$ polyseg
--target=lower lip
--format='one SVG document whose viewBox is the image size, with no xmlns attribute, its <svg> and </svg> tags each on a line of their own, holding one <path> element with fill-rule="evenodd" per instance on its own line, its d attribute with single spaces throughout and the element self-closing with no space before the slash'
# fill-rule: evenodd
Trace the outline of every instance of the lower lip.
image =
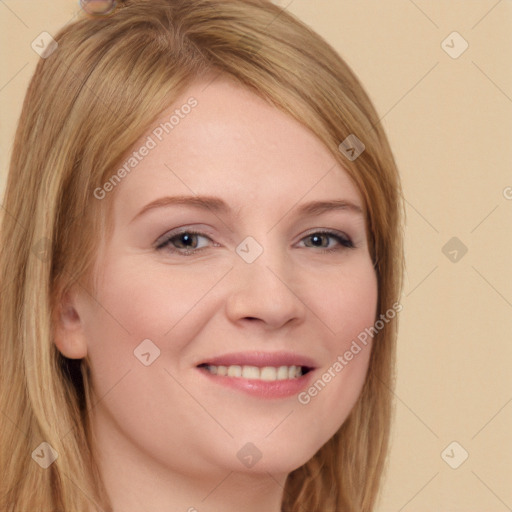
<svg viewBox="0 0 512 512">
<path fill-rule="evenodd" d="M 244 392 L 250 395 L 262 398 L 272 399 L 289 397 L 299 393 L 308 386 L 315 370 L 311 370 L 306 374 L 298 378 L 272 381 L 266 381 L 258 379 L 248 379 L 240 377 L 219 376 L 211 373 L 207 370 L 203 368 L 197 368 L 200 372 L 212 381 L 221 385 Z"/>
</svg>

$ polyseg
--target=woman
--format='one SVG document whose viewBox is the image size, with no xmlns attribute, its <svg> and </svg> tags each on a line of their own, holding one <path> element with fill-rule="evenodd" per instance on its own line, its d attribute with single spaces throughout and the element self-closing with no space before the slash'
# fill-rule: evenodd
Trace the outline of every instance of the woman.
<svg viewBox="0 0 512 512">
<path fill-rule="evenodd" d="M 39 62 L 27 94 L 16 135 L 4 203 L 1 252 L 1 407 L 6 418 L 2 440 L 2 508 L 11 511 L 166 510 L 373 511 L 387 455 L 390 428 L 398 303 L 402 285 L 402 197 L 396 165 L 377 115 L 357 78 L 328 44 L 291 15 L 264 0 L 201 0 L 194 2 L 163 0 L 127 0 L 108 16 L 91 16 L 69 25 L 56 36 L 57 48 Z"/>
</svg>

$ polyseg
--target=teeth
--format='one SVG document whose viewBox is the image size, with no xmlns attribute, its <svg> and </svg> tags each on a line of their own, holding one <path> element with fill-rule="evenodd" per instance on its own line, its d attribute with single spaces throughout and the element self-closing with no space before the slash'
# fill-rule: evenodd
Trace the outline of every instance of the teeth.
<svg viewBox="0 0 512 512">
<path fill-rule="evenodd" d="M 243 366 L 242 369 L 242 377 L 248 379 L 258 379 L 260 376 L 260 370 L 258 367 L 252 366 Z"/>
<path fill-rule="evenodd" d="M 242 377 L 248 379 L 255 379 L 269 381 L 292 379 L 301 377 L 303 374 L 301 366 L 286 366 L 274 367 L 268 366 L 260 368 L 255 366 L 239 366 L 241 365 L 221 366 L 208 365 L 204 367 L 211 373 L 215 375 L 233 377 Z"/>
<path fill-rule="evenodd" d="M 288 377 L 289 373 L 288 367 L 286 366 L 282 366 L 278 368 L 277 373 L 277 379 L 285 379 Z"/>
<path fill-rule="evenodd" d="M 272 367 L 263 367 L 259 372 L 258 371 L 259 375 L 258 377 L 262 380 L 269 381 L 275 381 L 277 378 L 277 372 L 276 368 Z M 286 376 L 283 371 L 284 378 L 288 378 L 288 372 L 286 372 Z"/>
<path fill-rule="evenodd" d="M 227 376 L 230 377 L 241 377 L 242 375 L 242 367 L 237 365 L 232 365 L 227 368 Z"/>
</svg>

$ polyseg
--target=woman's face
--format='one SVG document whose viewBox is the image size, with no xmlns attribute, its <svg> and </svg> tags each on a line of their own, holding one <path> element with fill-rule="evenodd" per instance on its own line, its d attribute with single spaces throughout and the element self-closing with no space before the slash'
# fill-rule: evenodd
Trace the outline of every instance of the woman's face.
<svg viewBox="0 0 512 512">
<path fill-rule="evenodd" d="M 353 341 L 375 322 L 378 284 L 368 249 L 362 200 L 352 181 L 319 140 L 300 124 L 247 90 L 223 78 L 208 84 L 196 82 L 133 148 L 137 153 L 110 187 L 103 187 L 106 202 L 113 197 L 113 236 L 105 241 L 98 256 L 97 296 L 80 292 L 75 306 L 81 323 L 78 337 L 87 353 L 92 372 L 93 398 L 93 425 L 101 456 L 140 462 L 147 468 L 154 464 L 178 473 L 194 475 L 214 471 L 288 473 L 306 462 L 341 426 L 357 400 L 365 379 L 371 348 L 371 340 L 355 349 Z M 310 368 L 304 376 L 289 366 Z M 345 207 L 324 207 L 330 202 L 346 203 Z"/>
</svg>

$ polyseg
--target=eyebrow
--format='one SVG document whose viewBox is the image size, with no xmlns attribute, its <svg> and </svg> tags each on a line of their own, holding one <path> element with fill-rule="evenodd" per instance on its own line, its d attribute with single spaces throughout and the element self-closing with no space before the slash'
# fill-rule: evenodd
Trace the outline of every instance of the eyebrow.
<svg viewBox="0 0 512 512">
<path fill-rule="evenodd" d="M 210 196 L 167 196 L 155 200 L 145 205 L 135 216 L 130 222 L 132 222 L 147 212 L 159 208 L 177 205 L 187 206 L 202 210 L 209 210 L 218 213 L 227 213 L 231 212 L 231 208 L 221 198 Z M 302 204 L 296 208 L 296 212 L 300 215 L 320 215 L 326 212 L 338 210 L 342 210 L 359 215 L 364 215 L 363 209 L 359 205 L 345 199 L 313 201 Z"/>
</svg>

